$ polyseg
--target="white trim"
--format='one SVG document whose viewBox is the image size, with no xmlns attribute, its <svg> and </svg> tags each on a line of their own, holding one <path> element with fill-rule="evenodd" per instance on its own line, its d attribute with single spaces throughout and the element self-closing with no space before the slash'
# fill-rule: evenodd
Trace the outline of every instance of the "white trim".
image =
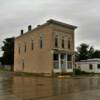
<svg viewBox="0 0 100 100">
<path fill-rule="evenodd" d="M 58 54 L 59 60 L 58 59 L 59 62 L 59 69 L 61 72 L 61 53 Z"/>
</svg>

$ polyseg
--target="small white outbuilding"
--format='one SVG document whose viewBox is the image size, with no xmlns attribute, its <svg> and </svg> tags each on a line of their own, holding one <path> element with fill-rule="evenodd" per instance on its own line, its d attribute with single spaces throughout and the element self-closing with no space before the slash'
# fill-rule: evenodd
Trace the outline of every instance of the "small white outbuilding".
<svg viewBox="0 0 100 100">
<path fill-rule="evenodd" d="M 80 62 L 76 62 L 76 67 L 74 68 L 79 69 L 81 69 L 79 70 L 91 73 L 100 73 L 100 59 L 95 59 L 97 58 L 93 59 L 81 60 Z"/>
</svg>

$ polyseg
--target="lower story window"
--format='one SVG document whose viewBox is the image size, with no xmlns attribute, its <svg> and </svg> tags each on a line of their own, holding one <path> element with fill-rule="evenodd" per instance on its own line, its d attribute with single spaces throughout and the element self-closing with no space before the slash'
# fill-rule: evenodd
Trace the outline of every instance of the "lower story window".
<svg viewBox="0 0 100 100">
<path fill-rule="evenodd" d="M 55 69 L 59 69 L 59 65 L 58 54 L 54 54 L 53 56 L 54 66 Z"/>
<path fill-rule="evenodd" d="M 67 67 L 68 69 L 72 69 L 72 62 L 68 62 Z"/>
<path fill-rule="evenodd" d="M 54 69 L 59 69 L 59 62 L 58 61 L 54 61 Z"/>
<path fill-rule="evenodd" d="M 67 59 L 68 61 L 72 61 L 72 56 L 70 55 L 68 55 Z"/>
<path fill-rule="evenodd" d="M 100 64 L 97 64 L 97 68 L 100 69 Z"/>
<path fill-rule="evenodd" d="M 90 71 L 91 70 L 93 69 L 93 65 L 91 63 L 89 66 Z"/>
<path fill-rule="evenodd" d="M 22 69 L 24 70 L 25 65 L 24 64 L 24 60 L 22 60 Z"/>
</svg>

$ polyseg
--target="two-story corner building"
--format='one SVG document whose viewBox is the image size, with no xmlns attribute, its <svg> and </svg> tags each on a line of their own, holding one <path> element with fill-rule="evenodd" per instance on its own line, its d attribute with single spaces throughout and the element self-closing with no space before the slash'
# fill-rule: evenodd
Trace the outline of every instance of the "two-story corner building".
<svg viewBox="0 0 100 100">
<path fill-rule="evenodd" d="M 76 28 L 76 26 L 71 25 L 57 21 L 50 19 L 52 20 L 49 20 L 45 23 L 43 25 L 39 25 L 35 28 L 33 29 L 32 30 L 30 25 L 28 28 L 28 32 L 25 33 L 25 35 L 22 29 L 21 31 L 21 35 L 16 38 L 15 41 L 15 48 L 14 65 L 14 71 L 26 72 L 37 73 L 50 73 L 48 74 L 57 73 L 62 73 L 60 72 L 67 73 L 71 73 L 73 72 L 74 62 L 74 31 Z"/>
</svg>

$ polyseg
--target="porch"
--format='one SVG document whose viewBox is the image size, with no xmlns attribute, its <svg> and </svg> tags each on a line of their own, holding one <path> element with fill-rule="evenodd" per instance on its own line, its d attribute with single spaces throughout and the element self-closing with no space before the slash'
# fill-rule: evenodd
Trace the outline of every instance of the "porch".
<svg viewBox="0 0 100 100">
<path fill-rule="evenodd" d="M 73 57 L 72 56 L 74 55 L 71 54 L 59 52 L 57 53 L 56 51 L 53 55 L 53 72 L 56 73 L 72 73 L 73 71 Z"/>
</svg>

